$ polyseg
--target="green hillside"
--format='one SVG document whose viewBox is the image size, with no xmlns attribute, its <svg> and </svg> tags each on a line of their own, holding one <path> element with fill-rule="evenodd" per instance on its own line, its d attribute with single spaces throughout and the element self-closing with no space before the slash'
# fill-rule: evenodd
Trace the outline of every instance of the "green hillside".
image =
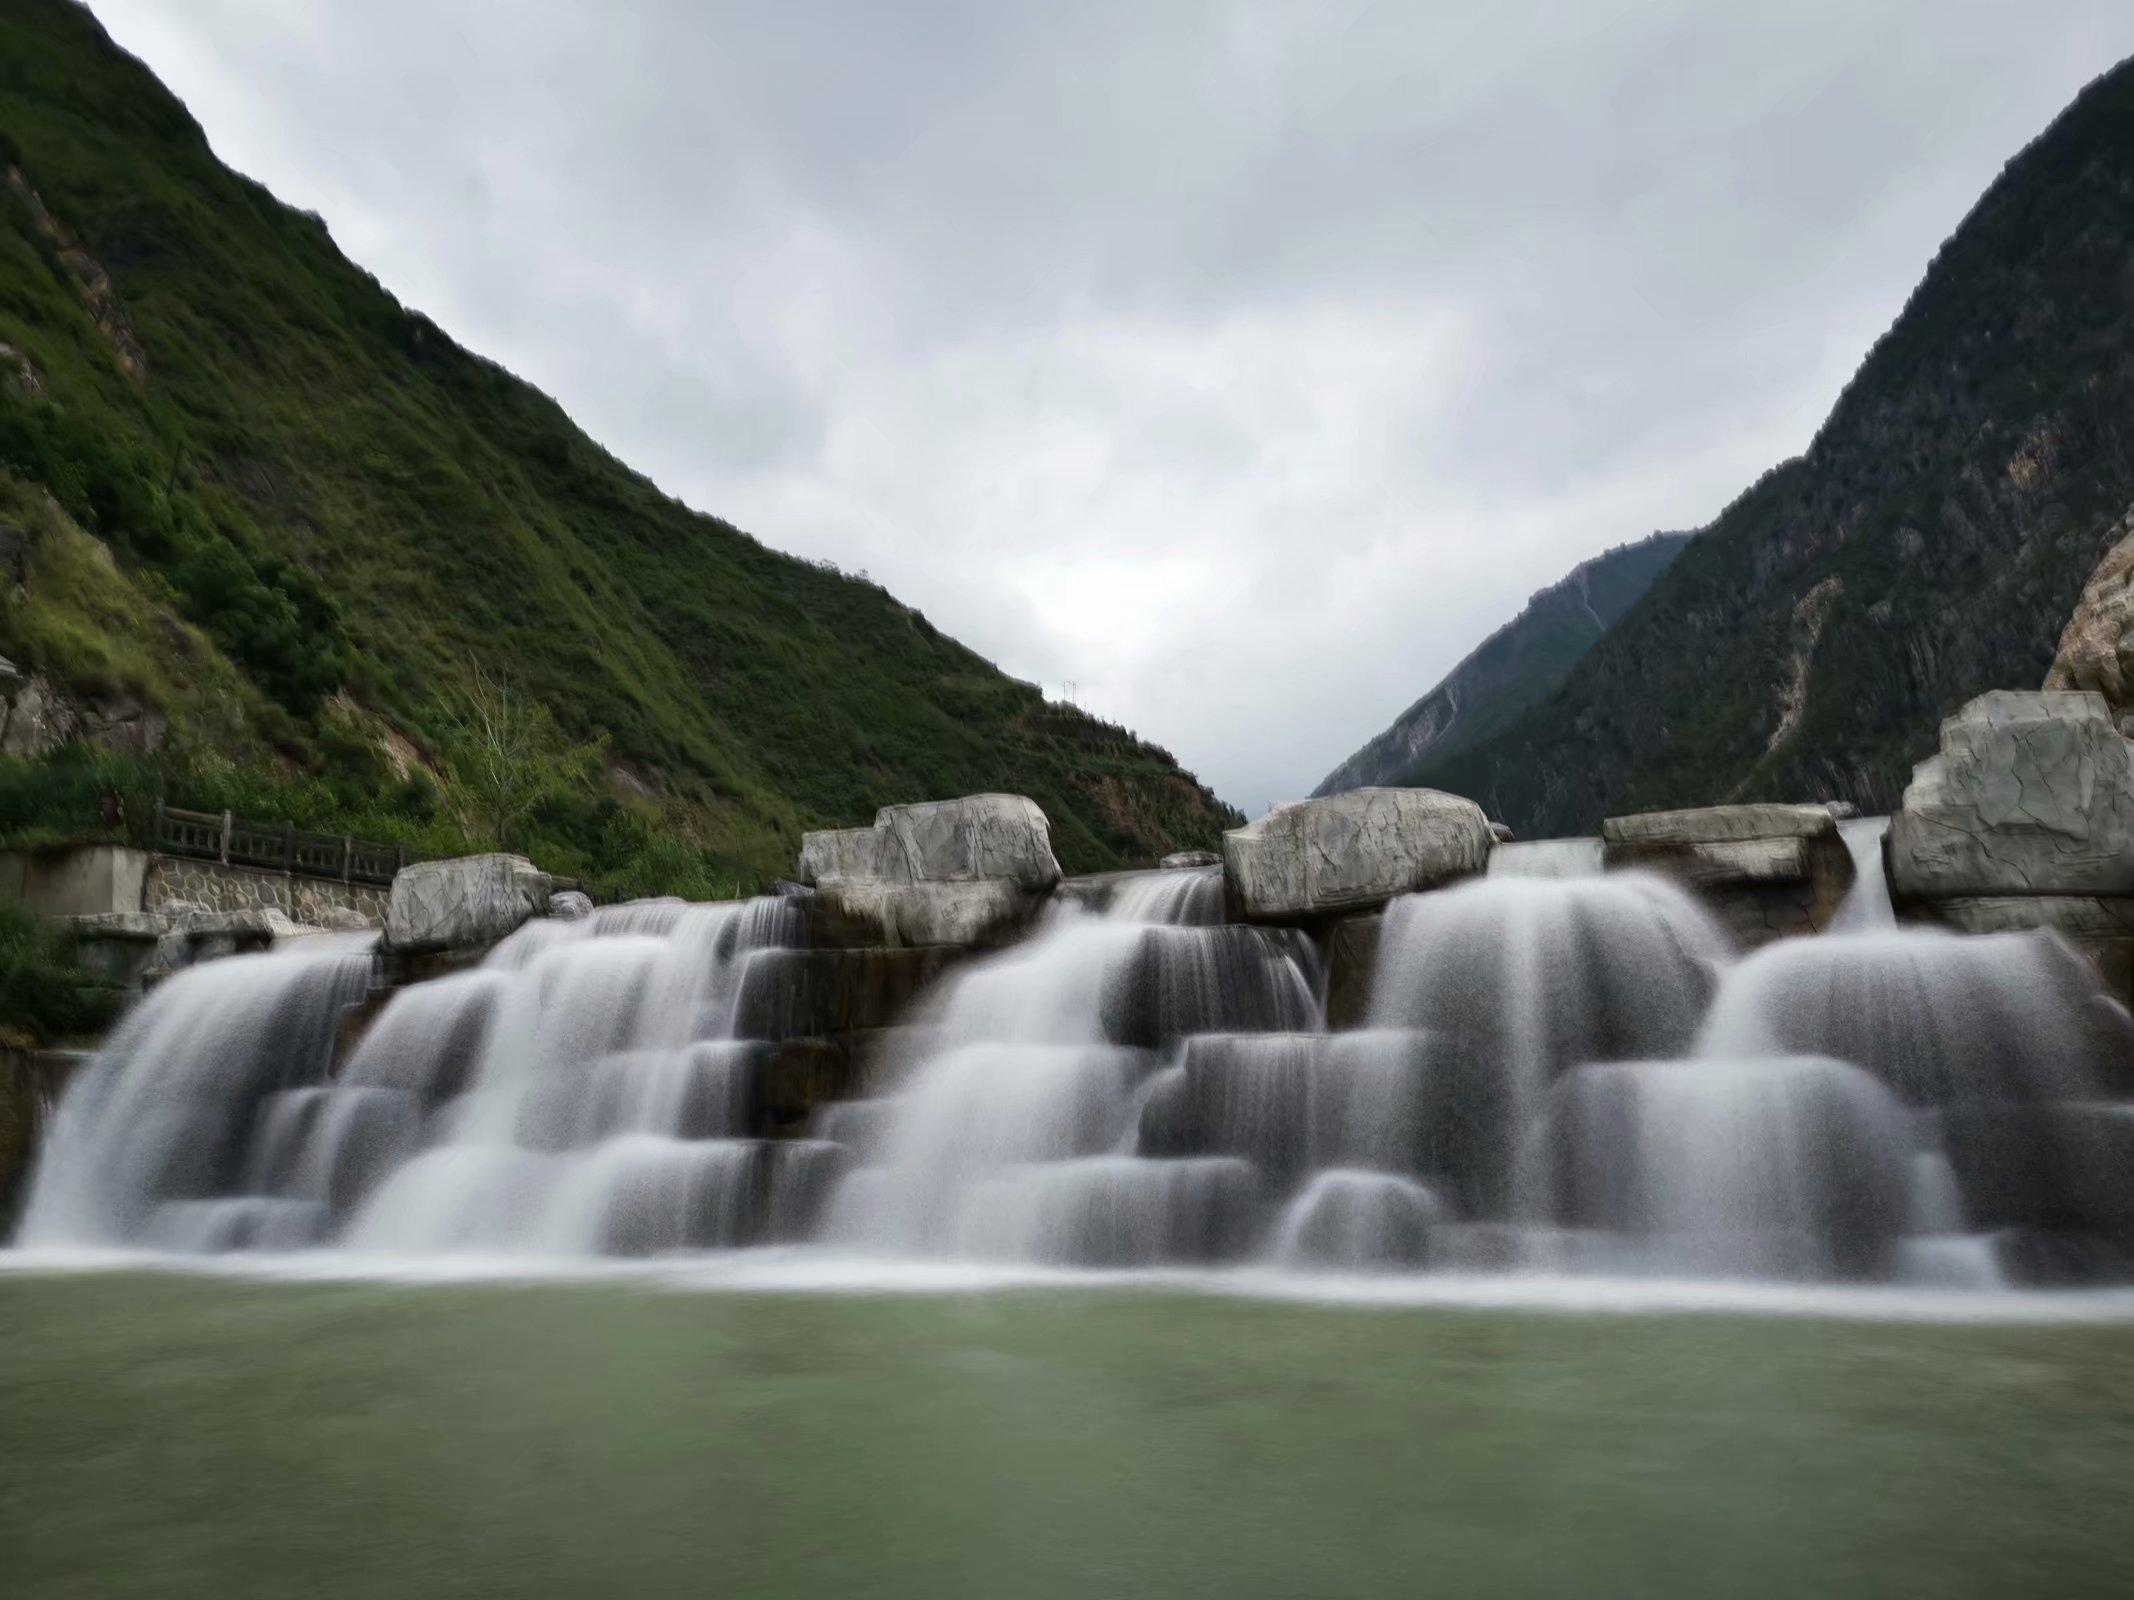
<svg viewBox="0 0 2134 1600">
<path fill-rule="evenodd" d="M 607 737 L 604 780 L 546 805 L 519 842 L 563 871 L 619 872 L 683 840 L 683 866 L 748 879 L 788 869 L 801 829 L 864 821 L 879 804 L 989 789 L 1024 791 L 1043 805 L 1069 868 L 1103 868 L 1210 841 L 1234 817 L 1162 751 L 1010 679 L 877 586 L 783 554 L 670 498 L 592 443 L 549 398 L 459 345 L 340 254 L 322 224 L 222 166 L 183 107 L 71 0 L 0 0 L 0 522 L 34 576 L 0 601 L 0 653 L 62 690 L 93 735 L 114 750 L 170 719 L 151 764 L 175 800 L 276 806 L 298 820 L 453 846 L 461 831 L 428 782 L 442 728 L 438 703 L 481 669 L 547 705 L 573 738 Z"/>
<path fill-rule="evenodd" d="M 1675 558 L 1692 535 L 1656 533 L 1641 541 L 1616 547 L 1579 565 L 1560 582 L 1536 593 L 1515 619 L 1495 632 L 1383 732 L 1328 775 L 1313 792 L 1322 796 L 1364 786 L 1413 784 L 1424 765 L 1441 763 L 1503 730 L 1556 689 L 1604 632 L 1640 597 Z"/>
<path fill-rule="evenodd" d="M 2092 83 L 2040 138 L 2014 158 L 1935 258 L 1898 320 L 1874 348 L 1804 455 L 1775 469 L 1728 507 L 1589 653 L 1575 676 L 1511 730 L 1415 772 L 1414 780 L 1501 802 L 1505 819 L 1527 834 L 1583 831 L 1607 813 L 1735 799 L 1843 799 L 1885 810 L 1900 794 L 1911 764 L 1934 749 L 1937 719 L 1989 687 L 2036 687 L 2111 523 L 2134 499 L 2134 64 L 2123 64 Z"/>
</svg>

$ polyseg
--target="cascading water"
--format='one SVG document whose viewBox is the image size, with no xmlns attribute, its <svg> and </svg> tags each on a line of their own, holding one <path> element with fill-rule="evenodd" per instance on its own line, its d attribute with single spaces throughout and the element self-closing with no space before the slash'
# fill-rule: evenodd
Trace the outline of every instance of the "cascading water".
<svg viewBox="0 0 2134 1600">
<path fill-rule="evenodd" d="M 883 1116 L 873 1142 L 880 1163 L 851 1173 L 832 1207 L 828 1237 L 845 1246 L 900 1253 L 1063 1264 L 1132 1265 L 1232 1257 L 1246 1246 L 1259 1223 L 1256 1172 L 1246 1161 L 1216 1153 L 1174 1157 L 1140 1151 L 1142 1117 L 1166 1054 L 1214 1029 L 1261 1033 L 1318 1028 L 1321 1021 L 1301 940 L 1275 932 L 1208 922 L 1219 873 L 1164 872 L 1122 885 L 1103 919 L 1065 911 L 1031 942 L 957 978 L 930 1021 L 934 1046 Z"/>
<path fill-rule="evenodd" d="M 729 1037 L 751 962 L 798 938 L 798 911 L 787 901 L 761 900 L 727 905 L 640 904 L 605 910 L 580 923 L 531 923 L 492 952 L 485 972 L 460 981 L 459 1013 L 432 1030 L 482 1038 L 478 1048 L 432 1065 L 461 1075 L 464 1086 L 438 1108 L 429 1145 L 390 1175 L 349 1219 L 345 1237 L 350 1248 L 395 1253 L 454 1251 L 635 1255 L 749 1242 L 757 1225 L 767 1148 L 749 1137 L 749 1095 L 760 1047 Z M 438 1005 L 420 986 L 397 998 L 378 1021 L 379 1062 L 366 1042 L 349 1065 L 349 1084 L 413 1075 L 408 1091 L 429 1102 L 444 1097 L 407 1067 L 398 1007 Z"/>
<path fill-rule="evenodd" d="M 1116 920 L 1150 924 L 1207 926 L 1223 923 L 1225 914 L 1223 875 L 1220 867 L 1204 867 L 1131 874 L 1114 892 L 1107 914 Z"/>
<path fill-rule="evenodd" d="M 1485 875 L 1491 877 L 1573 878 L 1598 876 L 1604 871 L 1603 842 L 1599 837 L 1578 837 L 1572 838 L 1506 842 L 1492 849 Z"/>
<path fill-rule="evenodd" d="M 797 936 L 798 912 L 786 902 L 767 900 L 718 907 L 655 902 L 610 909 L 579 923 L 534 922 L 496 948 L 482 968 L 410 987 L 392 996 L 336 1079 L 328 1076 L 342 1015 L 365 998 L 374 964 L 368 946 L 314 939 L 292 953 L 215 962 L 173 978 L 134 1013 L 64 1105 L 34 1186 L 20 1237 L 26 1245 L 157 1245 L 200 1250 L 336 1243 L 390 1252 L 639 1253 L 751 1239 L 780 1175 L 762 1166 L 804 1163 L 747 1137 L 753 1067 L 762 1047 L 726 1038 L 751 960 Z"/>
<path fill-rule="evenodd" d="M 1847 847 L 1855 871 L 1854 883 L 1830 922 L 1829 932 L 1855 932 L 1894 927 L 1896 922 L 1882 851 L 1890 820 L 1887 816 L 1848 818 L 1839 824 L 1841 836 Z"/>
<path fill-rule="evenodd" d="M 63 1098 L 34 1176 L 18 1238 L 32 1247 L 69 1247 L 131 1244 L 190 1250 L 248 1245 L 294 1247 L 323 1238 L 334 1162 L 304 1162 L 290 1149 L 292 1113 L 277 1108 L 278 1099 L 324 1081 L 341 1013 L 368 989 L 373 963 L 369 939 L 321 936 L 281 952 L 231 958 L 195 969 L 161 987 L 124 1019 L 99 1057 Z M 351 1136 L 375 1120 L 367 1110 L 336 1121 L 336 1131 Z M 262 1180 L 287 1173 L 287 1184 L 268 1187 Z M 317 1106 L 307 1106 L 302 1118 L 316 1123 Z"/>
<path fill-rule="evenodd" d="M 1741 963 L 1718 996 L 1702 1031 L 1700 1054 L 1729 1061 L 1811 1050 L 1852 1062 L 1911 1111 L 1914 1236 L 1934 1243 L 1912 1253 L 1948 1260 L 1957 1229 L 1969 1230 L 1973 1257 L 1989 1243 L 1993 1268 L 2038 1281 L 2121 1272 L 2134 1263 L 2134 1202 L 2123 1179 L 2134 1153 L 2134 1026 L 2123 1009 L 2099 995 L 2088 966 L 2059 940 L 2044 932 L 1970 937 L 1930 931 L 1893 931 L 1780 942 Z"/>
<path fill-rule="evenodd" d="M 1663 878 L 1609 873 L 1576 841 L 1518 868 L 1393 902 L 1382 917 L 1365 1028 L 1324 1031 L 1317 946 L 1301 932 L 1226 923 L 1220 871 L 1191 868 L 1108 881 L 1105 915 L 1057 906 L 1029 940 L 959 970 L 854 1075 L 887 1097 L 819 1105 L 804 1139 L 765 1109 L 781 1041 L 833 1026 L 820 1002 L 852 953 L 806 951 L 797 902 L 647 903 L 522 928 L 482 965 L 393 993 L 331 1073 L 366 1008 L 375 962 L 361 943 L 330 941 L 197 967 L 154 992 L 65 1098 L 30 1196 L 21 1242 L 188 1250 L 338 1248 L 348 1261 L 461 1254 L 556 1260 L 794 1245 L 831 1257 L 1125 1268 L 1242 1263 L 1321 1273 L 1524 1272 L 1980 1286 L 2134 1276 L 2134 1026 L 2069 949 L 2045 935 L 1970 938 L 1880 925 L 1778 943 L 1739 959 L 1700 903 Z"/>
</svg>

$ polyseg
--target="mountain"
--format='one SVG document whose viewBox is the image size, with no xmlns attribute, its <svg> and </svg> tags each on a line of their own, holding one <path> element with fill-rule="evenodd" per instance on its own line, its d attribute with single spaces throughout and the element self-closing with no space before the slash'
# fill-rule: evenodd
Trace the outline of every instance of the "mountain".
<svg viewBox="0 0 2134 1600">
<path fill-rule="evenodd" d="M 694 870 L 756 880 L 789 869 L 801 829 L 864 822 L 880 804 L 1002 788 L 1036 798 L 1070 869 L 1106 868 L 1213 841 L 1237 817 L 1163 752 L 1001 673 L 875 584 L 782 553 L 669 497 L 585 436 L 555 403 L 398 302 L 336 248 L 324 224 L 221 165 L 186 109 L 73 0 L 0 0 L 0 552 L 18 575 L 0 594 L 0 650 L 95 741 L 154 762 L 177 803 L 233 803 L 321 826 L 447 844 L 466 842 L 426 786 L 445 731 L 439 701 L 483 674 L 546 706 L 573 739 L 607 739 L 602 785 L 543 806 L 523 842 L 560 871 L 610 872 L 651 846 L 682 841 Z"/>
<path fill-rule="evenodd" d="M 1577 566 L 1563 581 L 1535 593 L 1517 617 L 1493 634 L 1387 728 L 1328 775 L 1312 793 L 1316 797 L 1367 786 L 1412 784 L 1420 766 L 1444 761 L 1501 730 L 1558 687 L 1588 650 L 1666 569 L 1693 535 L 1656 533 L 1641 541 L 1614 548 Z"/>
<path fill-rule="evenodd" d="M 2101 76 L 2006 167 L 1935 257 L 1895 323 L 1873 348 L 1803 455 L 1775 468 L 1728 506 L 1586 655 L 1575 674 L 1510 727 L 1466 749 L 1423 760 L 1409 780 L 1474 796 L 1528 836 L 1590 830 L 1604 814 L 1731 800 L 1845 799 L 1879 811 L 1898 799 L 1912 763 L 1935 748 L 1937 720 L 1979 691 L 2042 682 L 2062 626 L 2134 493 L 2134 62 Z"/>
</svg>

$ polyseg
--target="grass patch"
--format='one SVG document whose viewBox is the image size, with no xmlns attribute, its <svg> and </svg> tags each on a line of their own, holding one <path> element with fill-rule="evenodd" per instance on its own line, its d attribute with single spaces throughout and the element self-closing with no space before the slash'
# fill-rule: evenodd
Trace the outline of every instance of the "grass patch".
<svg viewBox="0 0 2134 1600">
<path fill-rule="evenodd" d="M 0 1277 L 0 1534 L 14 1595 L 833 1595 L 904 1596 L 1489 1594 L 2122 1594 L 2134 1589 L 2134 1554 L 2120 1514 L 2134 1443 L 2134 1328 L 1949 1327 L 1696 1317 L 1616 1318 L 1322 1308 L 1140 1293 L 1019 1293 L 947 1298 L 691 1295 L 584 1287 L 426 1289 L 260 1285 L 149 1276 Z"/>
</svg>

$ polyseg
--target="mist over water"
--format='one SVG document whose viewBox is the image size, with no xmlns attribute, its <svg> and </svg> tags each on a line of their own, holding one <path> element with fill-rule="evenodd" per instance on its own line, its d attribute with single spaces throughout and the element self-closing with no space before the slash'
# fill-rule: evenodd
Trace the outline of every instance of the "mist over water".
<svg viewBox="0 0 2134 1600">
<path fill-rule="evenodd" d="M 1738 956 L 1698 901 L 1656 876 L 1594 873 L 1568 849 L 1554 859 L 1391 903 L 1381 920 L 1367 1027 L 1326 1031 L 1320 947 L 1302 932 L 1225 922 L 1220 871 L 1188 868 L 1120 880 L 1103 915 L 1059 905 L 1023 944 L 964 963 L 873 1048 L 870 1098 L 823 1105 L 800 1137 L 766 1137 L 759 1098 L 783 1044 L 735 1032 L 788 1014 L 806 922 L 795 901 L 635 905 L 523 928 L 479 966 L 372 999 L 373 956 L 357 941 L 214 963 L 174 978 L 138 1007 L 64 1098 L 17 1239 L 33 1252 L 120 1248 L 352 1272 L 580 1271 L 634 1258 L 695 1281 L 949 1284 L 1023 1275 L 1208 1274 L 1234 1286 L 1388 1284 L 1388 1293 L 1506 1295 L 1673 1282 L 2019 1298 L 2012 1288 L 2126 1281 L 2134 1214 L 2118 1176 L 2134 1146 L 2134 1027 L 2069 950 L 2043 934 L 1974 938 L 1899 929 L 1871 904 L 1839 932 Z"/>
</svg>

